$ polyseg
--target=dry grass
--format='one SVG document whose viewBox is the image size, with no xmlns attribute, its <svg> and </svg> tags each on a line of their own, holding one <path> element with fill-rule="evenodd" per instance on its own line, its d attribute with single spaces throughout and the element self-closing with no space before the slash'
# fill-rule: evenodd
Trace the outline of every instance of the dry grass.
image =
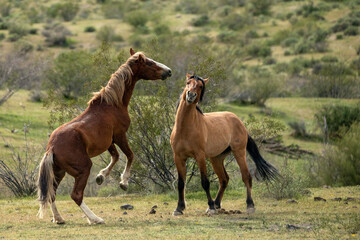
<svg viewBox="0 0 360 240">
<path fill-rule="evenodd" d="M 299 200 L 297 204 L 288 204 L 286 200 L 278 201 L 261 198 L 255 193 L 256 213 L 251 215 L 245 213 L 229 215 L 222 214 L 209 217 L 204 213 L 207 206 L 205 198 L 192 198 L 187 200 L 187 209 L 184 216 L 174 217 L 171 214 L 176 205 L 174 194 L 145 196 L 137 195 L 127 195 L 105 198 L 86 198 L 86 203 L 92 210 L 106 221 L 105 225 L 92 226 L 88 225 L 81 211 L 72 200 L 65 198 L 58 200 L 58 206 L 59 210 L 67 222 L 64 226 L 51 223 L 49 213 L 42 221 L 35 217 L 38 207 L 35 199 L 9 199 L 0 201 L 0 213 L 2 217 L 0 221 L 0 238 L 11 239 L 67 238 L 72 239 L 111 239 L 115 238 L 124 239 L 232 239 L 240 238 L 246 239 L 359 239 L 360 187 L 321 189 L 311 189 L 313 195 Z M 223 208 L 228 209 L 245 211 L 245 196 L 236 197 L 236 193 L 232 191 L 225 193 Z M 336 197 L 353 197 L 357 199 L 346 204 L 342 201 L 330 201 Z M 119 209 L 122 204 L 134 204 L 134 210 L 128 210 L 128 215 L 123 215 L 124 210 Z M 312 199 L 315 195 L 327 199 L 327 202 L 316 202 Z M 148 214 L 153 205 L 157 205 L 156 214 Z M 287 224 L 299 227 L 299 229 L 288 229 Z M 169 205 L 164 205 L 165 201 Z"/>
</svg>

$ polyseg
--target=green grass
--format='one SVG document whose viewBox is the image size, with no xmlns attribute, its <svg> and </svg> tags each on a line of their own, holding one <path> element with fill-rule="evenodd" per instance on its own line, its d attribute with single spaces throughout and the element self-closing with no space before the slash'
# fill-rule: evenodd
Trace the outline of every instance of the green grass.
<svg viewBox="0 0 360 240">
<path fill-rule="evenodd" d="M 37 219 L 36 215 L 38 208 L 37 202 L 33 198 L 0 200 L 0 213 L 2 217 L 0 221 L 0 238 L 11 239 L 37 239 L 41 238 L 52 239 L 64 238 L 75 239 L 183 239 L 278 239 L 359 239 L 360 187 L 349 187 L 325 189 L 311 189 L 312 195 L 298 200 L 298 204 L 289 204 L 284 200 L 279 201 L 263 198 L 254 191 L 254 199 L 256 206 L 256 213 L 249 215 L 245 213 L 245 197 L 242 193 L 238 198 L 234 192 L 225 192 L 223 207 L 227 210 L 241 210 L 243 214 L 226 215 L 222 214 L 209 217 L 205 213 L 208 201 L 193 197 L 187 200 L 187 209 L 183 216 L 174 217 L 171 215 L 176 206 L 176 199 L 165 194 L 144 196 L 138 195 L 127 195 L 105 198 L 85 198 L 86 203 L 96 214 L 104 219 L 107 224 L 92 226 L 88 225 L 84 215 L 72 200 L 67 197 L 60 197 L 57 202 L 58 209 L 66 221 L 66 225 L 57 225 L 50 222 L 51 217 L 49 209 L 43 220 Z M 340 202 L 329 200 L 336 197 L 353 197 L 358 199 L 344 204 L 344 200 Z M 134 210 L 128 210 L 128 215 L 123 215 L 124 210 L 119 209 L 122 204 L 130 204 L 134 205 Z M 315 195 L 325 198 L 328 202 L 315 202 L 313 199 Z M 148 214 L 153 205 L 157 205 L 156 214 Z M 301 228 L 293 230 L 287 228 L 287 223 Z M 206 193 L 200 192 L 199 196 Z M 164 205 L 165 200 L 169 205 Z"/>
</svg>

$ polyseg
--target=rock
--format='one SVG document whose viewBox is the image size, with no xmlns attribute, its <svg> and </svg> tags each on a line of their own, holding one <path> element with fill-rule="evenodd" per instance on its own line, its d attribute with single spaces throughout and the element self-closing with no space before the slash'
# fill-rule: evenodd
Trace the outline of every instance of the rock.
<svg viewBox="0 0 360 240">
<path fill-rule="evenodd" d="M 235 210 L 236 215 L 237 214 L 240 214 L 243 213 L 239 210 Z"/>
<path fill-rule="evenodd" d="M 336 198 L 330 199 L 333 201 L 341 201 L 343 199 L 339 197 L 340 198 Z"/>
<path fill-rule="evenodd" d="M 279 226 L 275 224 L 275 225 L 270 226 L 268 229 L 271 231 L 278 231 L 279 230 Z"/>
<path fill-rule="evenodd" d="M 118 218 L 118 221 L 122 222 L 124 220 L 121 218 L 122 217 Z"/>
<path fill-rule="evenodd" d="M 128 214 L 125 210 L 123 213 L 123 215 L 127 215 Z"/>
<path fill-rule="evenodd" d="M 296 230 L 301 228 L 299 227 L 294 225 L 288 224 L 286 224 L 286 228 L 292 230 Z"/>
<path fill-rule="evenodd" d="M 169 205 L 169 203 L 167 202 L 162 203 L 165 205 Z"/>
<path fill-rule="evenodd" d="M 156 209 L 157 207 L 157 205 L 155 205 L 151 207 L 153 208 L 151 209 Z"/>
<path fill-rule="evenodd" d="M 322 201 L 326 202 L 326 199 L 319 197 L 314 197 L 314 201 Z"/>
<path fill-rule="evenodd" d="M 325 185 L 322 187 L 327 189 L 331 188 L 331 186 Z"/>
<path fill-rule="evenodd" d="M 297 204 L 298 202 L 297 201 L 293 199 L 290 199 L 285 202 L 289 204 L 295 204 L 293 203 Z"/>
<path fill-rule="evenodd" d="M 149 213 L 150 214 L 155 214 L 156 212 L 157 211 L 153 208 L 152 208 Z"/>
<path fill-rule="evenodd" d="M 123 205 L 119 208 L 126 210 L 130 210 L 134 209 L 134 206 L 133 206 L 129 204 L 124 204 L 126 205 Z"/>
<path fill-rule="evenodd" d="M 352 197 L 348 197 L 344 200 L 347 201 L 355 201 L 356 199 Z"/>
</svg>

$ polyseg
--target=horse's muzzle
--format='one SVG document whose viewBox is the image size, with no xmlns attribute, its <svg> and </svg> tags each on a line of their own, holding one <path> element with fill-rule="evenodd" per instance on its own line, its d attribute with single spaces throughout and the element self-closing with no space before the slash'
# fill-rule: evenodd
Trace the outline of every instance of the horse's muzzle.
<svg viewBox="0 0 360 240">
<path fill-rule="evenodd" d="M 187 91 L 186 96 L 186 101 L 189 103 L 193 103 L 195 100 L 197 96 L 197 93 L 191 92 L 192 91 Z"/>
<path fill-rule="evenodd" d="M 172 74 L 171 69 L 168 69 L 164 71 L 161 76 L 161 79 L 164 80 L 167 78 L 172 76 Z"/>
</svg>

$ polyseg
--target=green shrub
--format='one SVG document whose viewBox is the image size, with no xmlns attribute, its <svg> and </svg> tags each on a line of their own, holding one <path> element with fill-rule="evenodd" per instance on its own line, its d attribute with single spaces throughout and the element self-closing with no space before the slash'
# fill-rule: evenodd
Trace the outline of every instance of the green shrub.
<svg viewBox="0 0 360 240">
<path fill-rule="evenodd" d="M 103 42 L 112 42 L 114 39 L 115 34 L 115 30 L 112 26 L 104 25 L 97 31 L 96 35 L 96 39 Z"/>
<path fill-rule="evenodd" d="M 175 10 L 178 11 L 180 11 L 186 14 L 197 14 L 201 13 L 206 12 L 207 8 L 205 7 L 205 3 L 201 1 L 185 0 L 181 0 L 180 3 L 175 6 Z"/>
<path fill-rule="evenodd" d="M 355 36 L 359 34 L 359 32 L 358 27 L 352 26 L 350 27 L 349 27 L 344 31 L 344 35 L 351 36 Z"/>
<path fill-rule="evenodd" d="M 1 41 L 5 38 L 5 34 L 4 33 L 0 33 L 0 41 Z"/>
<path fill-rule="evenodd" d="M 337 104 L 325 105 L 320 108 L 315 115 L 318 125 L 324 130 L 324 117 L 326 118 L 326 122 L 329 136 L 332 137 L 339 137 L 342 131 L 349 129 L 351 125 L 355 123 L 360 121 L 360 102 L 354 106 L 350 106 L 341 104 Z"/>
<path fill-rule="evenodd" d="M 339 40 L 343 39 L 343 35 L 341 34 L 337 34 L 336 37 L 337 40 Z"/>
<path fill-rule="evenodd" d="M 46 37 L 45 41 L 49 44 L 49 46 L 68 46 L 67 37 L 71 35 L 71 33 L 65 26 L 60 23 L 52 23 L 44 26 L 44 30 L 42 31 L 42 35 Z"/>
<path fill-rule="evenodd" d="M 36 28 L 31 28 L 29 31 L 30 34 L 35 35 L 37 34 L 38 29 Z"/>
<path fill-rule="evenodd" d="M 96 28 L 92 26 L 87 26 L 84 31 L 85 32 L 95 32 L 96 30 Z"/>
<path fill-rule="evenodd" d="M 193 19 L 192 18 L 191 25 L 192 25 L 196 27 L 200 27 L 205 25 L 209 23 L 209 17 L 207 15 L 203 15 L 197 18 Z"/>
<path fill-rule="evenodd" d="M 308 191 L 306 189 L 309 183 L 309 178 L 299 175 L 295 169 L 285 165 L 279 168 L 278 167 L 281 176 L 278 180 L 271 183 L 267 183 L 265 182 L 261 184 L 262 193 L 266 197 L 273 198 L 277 200 L 286 199 L 297 199 L 307 194 Z"/>
<path fill-rule="evenodd" d="M 34 47 L 31 42 L 23 40 L 21 40 L 15 43 L 15 48 L 17 52 L 20 52 L 25 54 L 30 52 L 34 50 Z"/>
<path fill-rule="evenodd" d="M 131 12 L 127 14 L 125 20 L 131 25 L 135 28 L 137 28 L 145 26 L 148 20 L 148 15 L 145 11 L 141 10 L 138 10 Z"/>
<path fill-rule="evenodd" d="M 328 185 L 339 186 L 360 185 L 360 150 L 359 146 L 360 138 L 360 123 L 358 122 L 353 124 L 340 140 L 336 142 L 334 147 L 326 147 L 323 152 L 323 156 L 319 160 L 318 166 L 317 170 L 321 180 Z"/>
<path fill-rule="evenodd" d="M 276 63 L 276 59 L 271 57 L 266 57 L 263 59 L 263 63 L 266 65 L 271 65 Z"/>
<path fill-rule="evenodd" d="M 253 57 L 264 57 L 271 56 L 272 52 L 270 47 L 263 43 L 256 43 L 249 45 L 247 48 L 247 53 Z"/>
<path fill-rule="evenodd" d="M 170 34 L 171 32 L 171 31 L 168 25 L 162 24 L 157 24 L 154 29 L 154 33 L 158 35 L 163 35 Z"/>
<path fill-rule="evenodd" d="M 259 38 L 259 35 L 256 30 L 251 30 L 247 32 L 245 36 L 247 38 Z"/>
<path fill-rule="evenodd" d="M 101 6 L 101 10 L 105 18 L 112 19 L 120 19 L 124 18 L 124 14 L 128 8 L 128 6 L 127 2 L 123 1 L 121 1 L 105 0 L 103 4 Z M 133 4 L 134 2 L 130 3 Z"/>
<path fill-rule="evenodd" d="M 238 34 L 236 32 L 232 31 L 222 31 L 217 35 L 217 39 L 219 42 L 226 43 L 232 43 L 236 42 L 238 38 Z"/>
<path fill-rule="evenodd" d="M 338 58 L 334 56 L 332 56 L 326 55 L 327 56 L 323 56 L 321 59 L 321 61 L 325 62 L 330 63 L 338 62 Z"/>
<path fill-rule="evenodd" d="M 298 38 L 296 37 L 290 37 L 286 39 L 282 42 L 282 46 L 287 47 L 288 47 L 292 46 L 298 42 Z"/>
<path fill-rule="evenodd" d="M 22 36 L 19 35 L 15 33 L 13 34 L 9 34 L 8 36 L 8 40 L 11 42 L 15 42 L 21 38 Z"/>
<path fill-rule="evenodd" d="M 272 0 L 249 0 L 249 4 L 248 8 L 251 13 L 253 13 L 254 16 L 262 15 L 266 15 L 270 14 L 270 9 L 273 2 Z"/>
<path fill-rule="evenodd" d="M 231 13 L 222 20 L 221 25 L 222 27 L 226 27 L 232 30 L 239 30 L 250 23 L 251 19 L 243 16 L 237 13 Z"/>
<path fill-rule="evenodd" d="M 15 34 L 19 36 L 20 37 L 22 37 L 28 34 L 29 32 L 29 26 L 25 23 L 20 21 L 14 20 L 8 23 L 8 28 L 9 34 Z"/>
<path fill-rule="evenodd" d="M 294 122 L 289 122 L 289 124 L 287 124 L 291 127 L 292 131 L 293 129 L 292 136 L 302 138 L 304 138 L 308 136 L 306 129 L 305 122 L 303 121 L 292 121 Z"/>
</svg>

